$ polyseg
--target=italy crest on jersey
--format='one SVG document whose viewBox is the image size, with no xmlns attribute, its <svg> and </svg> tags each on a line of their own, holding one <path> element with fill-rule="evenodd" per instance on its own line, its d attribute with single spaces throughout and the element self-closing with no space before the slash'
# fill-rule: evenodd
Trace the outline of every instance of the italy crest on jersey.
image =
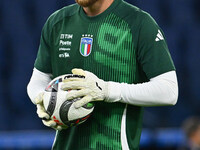
<svg viewBox="0 0 200 150">
<path fill-rule="evenodd" d="M 80 51 L 81 55 L 85 57 L 89 56 L 92 50 L 93 38 L 92 37 L 94 36 L 90 35 L 84 35 L 86 36 L 81 38 L 80 47 Z"/>
</svg>

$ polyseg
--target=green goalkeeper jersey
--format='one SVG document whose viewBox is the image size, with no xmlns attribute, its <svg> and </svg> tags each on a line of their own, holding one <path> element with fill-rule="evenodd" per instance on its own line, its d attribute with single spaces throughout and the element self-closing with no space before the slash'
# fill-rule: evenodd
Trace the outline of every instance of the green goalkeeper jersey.
<svg viewBox="0 0 200 150">
<path fill-rule="evenodd" d="M 43 72 L 53 74 L 53 78 L 64 74 L 70 74 L 72 68 L 81 68 L 89 71 L 106 81 L 125 82 L 123 83 L 135 84 L 149 81 L 150 78 L 175 69 L 162 31 L 149 14 L 121 0 L 115 0 L 112 4 L 106 11 L 99 15 L 94 17 L 90 17 L 85 14 L 82 8 L 77 4 L 65 7 L 57 11 L 49 17 L 42 31 L 40 46 L 35 64 L 35 68 Z M 127 150 L 135 150 L 139 149 L 139 145 L 142 128 L 143 111 L 143 107 L 134 106 L 116 102 L 114 103 L 96 102 L 94 111 L 91 117 L 84 123 L 78 126 L 72 127 L 66 130 L 58 131 L 54 142 L 53 149 L 58 150 L 118 150 L 122 149 Z"/>
</svg>

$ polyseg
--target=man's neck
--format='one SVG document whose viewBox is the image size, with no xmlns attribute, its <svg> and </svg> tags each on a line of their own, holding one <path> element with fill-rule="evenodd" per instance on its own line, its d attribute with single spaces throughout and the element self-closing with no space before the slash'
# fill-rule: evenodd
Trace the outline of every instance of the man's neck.
<svg viewBox="0 0 200 150">
<path fill-rule="evenodd" d="M 88 16 L 94 16 L 98 15 L 102 13 L 112 4 L 114 0 L 99 0 L 91 6 L 89 7 L 83 7 L 83 8 L 85 12 Z"/>
</svg>

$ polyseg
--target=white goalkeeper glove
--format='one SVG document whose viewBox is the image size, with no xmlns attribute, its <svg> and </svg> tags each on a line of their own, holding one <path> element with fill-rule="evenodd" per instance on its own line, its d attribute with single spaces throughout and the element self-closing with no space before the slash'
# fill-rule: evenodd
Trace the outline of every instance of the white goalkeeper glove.
<svg viewBox="0 0 200 150">
<path fill-rule="evenodd" d="M 69 100 L 81 97 L 82 98 L 75 103 L 75 107 L 78 108 L 92 101 L 101 101 L 106 100 L 106 99 L 108 95 L 108 82 L 106 82 L 100 79 L 95 75 L 93 73 L 86 71 L 81 70 L 83 69 L 73 69 L 72 72 L 74 74 L 84 76 L 86 77 L 81 79 L 77 78 L 70 78 L 63 81 L 64 83 L 62 86 L 62 90 L 72 90 L 72 91 L 68 93 L 66 98 Z"/>
<path fill-rule="evenodd" d="M 43 102 L 43 97 L 44 93 L 43 92 L 41 93 L 37 96 L 35 100 L 37 108 L 37 113 L 39 117 L 40 118 L 41 118 L 44 125 L 48 127 L 50 127 L 56 130 L 61 130 L 64 128 L 59 125 L 57 125 L 57 124 L 54 120 L 53 121 L 47 113 L 44 107 Z"/>
</svg>

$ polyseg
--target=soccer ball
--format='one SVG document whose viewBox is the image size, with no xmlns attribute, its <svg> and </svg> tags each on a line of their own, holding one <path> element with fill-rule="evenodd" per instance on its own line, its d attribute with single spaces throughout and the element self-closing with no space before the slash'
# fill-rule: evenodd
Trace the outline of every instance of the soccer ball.
<svg viewBox="0 0 200 150">
<path fill-rule="evenodd" d="M 71 74 L 66 74 L 68 75 L 63 75 L 56 78 L 51 81 L 46 88 L 45 91 L 43 99 L 43 102 L 45 109 L 50 116 L 56 123 L 64 128 L 74 126 L 82 123 L 87 120 L 90 116 L 94 109 L 94 107 L 93 103 L 89 103 L 79 108 L 78 109 L 74 107 L 74 102 L 78 101 L 80 98 L 75 99 L 71 100 L 66 100 L 66 94 L 71 91 L 65 91 L 61 89 L 61 85 L 64 83 L 62 81 L 66 79 L 74 77 L 79 78 L 84 78 L 84 76 L 75 75 Z"/>
</svg>

